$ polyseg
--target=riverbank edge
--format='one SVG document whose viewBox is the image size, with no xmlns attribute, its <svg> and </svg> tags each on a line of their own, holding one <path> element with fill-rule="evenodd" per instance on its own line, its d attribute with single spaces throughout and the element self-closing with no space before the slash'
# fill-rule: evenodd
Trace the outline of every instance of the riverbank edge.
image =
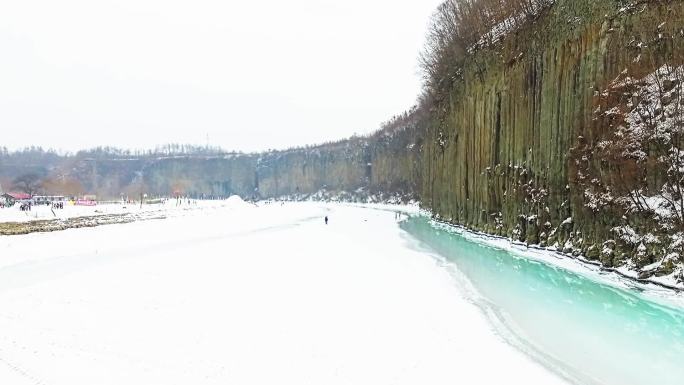
<svg viewBox="0 0 684 385">
<path fill-rule="evenodd" d="M 102 214 L 76 217 L 64 219 L 58 219 L 40 220 L 24 222 L 6 222 L 0 223 L 0 236 L 10 236 L 25 235 L 33 233 L 45 233 L 80 228 L 86 228 L 107 225 L 130 223 L 143 220 L 167 219 L 167 216 L 161 212 L 151 212 L 146 215 L 140 213 Z"/>
<path fill-rule="evenodd" d="M 516 241 L 511 238 L 472 229 L 463 225 L 438 219 L 432 211 L 423 207 L 419 200 L 409 200 L 402 196 L 390 197 L 390 199 L 370 199 L 366 196 L 366 201 L 357 197 L 347 200 L 335 195 L 323 197 L 319 194 L 305 197 L 293 196 L 284 196 L 263 201 L 307 202 L 334 203 L 381 210 L 398 211 L 410 216 L 420 215 L 434 223 L 479 237 L 490 246 L 506 251 L 506 247 L 488 241 L 504 241 L 510 246 L 520 248 L 516 251 L 523 253 L 527 250 L 531 250 L 546 253 L 548 257 L 554 257 L 578 262 L 586 268 L 592 267 L 602 272 L 611 273 L 629 282 L 641 285 L 652 285 L 679 294 L 684 294 L 684 282 L 672 284 L 651 277 L 639 279 L 637 271 L 630 270 L 626 267 L 621 268 L 605 267 L 599 262 L 588 259 L 583 254 L 575 255 L 567 253 L 552 247 L 543 247 L 537 244 L 528 244 Z M 546 262 L 553 263 L 551 258 L 545 258 Z"/>
<path fill-rule="evenodd" d="M 410 204 L 398 204 L 393 202 L 377 203 L 314 201 L 320 203 L 333 203 L 378 210 L 383 210 L 400 212 L 409 216 L 420 216 L 429 220 L 431 224 L 437 224 L 441 230 L 474 236 L 491 247 L 510 252 L 510 248 L 517 248 L 516 251 L 524 255 L 526 251 L 531 250 L 546 253 L 548 257 L 555 257 L 578 262 L 587 268 L 593 268 L 603 272 L 611 273 L 630 282 L 642 285 L 653 285 L 680 294 L 684 294 L 684 283 L 677 285 L 646 278 L 639 278 L 628 271 L 603 266 L 598 262 L 589 260 L 582 255 L 578 256 L 563 252 L 552 247 L 544 247 L 537 245 L 528 245 L 510 238 L 473 230 L 462 225 L 436 219 L 430 211 L 419 207 L 418 203 Z M 107 225 L 131 223 L 142 220 L 153 220 L 166 219 L 167 215 L 161 211 L 143 213 L 105 214 L 61 219 L 43 220 L 24 222 L 8 222 L 0 223 L 0 236 L 7 236 L 24 235 L 34 233 L 45 233 L 80 228 L 86 228 Z M 503 241 L 508 244 L 508 248 L 497 243 L 494 241 Z M 553 258 L 544 258 L 545 262 L 553 264 Z M 297 201 L 288 201 L 293 204 Z M 553 265 L 564 268 L 558 264 Z"/>
<path fill-rule="evenodd" d="M 668 290 L 676 294 L 684 294 L 684 283 L 678 285 L 654 280 L 651 278 L 639 278 L 628 271 L 615 268 L 604 267 L 600 262 L 592 261 L 581 255 L 577 256 L 567 253 L 561 251 L 552 247 L 544 247 L 537 245 L 528 245 L 522 242 L 516 241 L 510 238 L 491 234 L 486 232 L 476 231 L 462 225 L 435 219 L 431 212 L 422 208 L 417 215 L 424 217 L 436 228 L 462 235 L 468 235 L 475 238 L 473 241 L 481 241 L 487 246 L 502 250 L 508 252 L 517 252 L 522 255 L 538 260 L 540 259 L 532 256 L 525 251 L 535 251 L 545 254 L 549 258 L 544 258 L 543 261 L 554 265 L 561 268 L 567 268 L 556 263 L 553 263 L 553 259 L 562 259 L 577 262 L 589 270 L 593 269 L 606 273 L 611 273 L 623 280 L 641 285 L 653 285 L 659 288 Z M 508 248 L 496 242 L 502 241 L 508 244 Z"/>
</svg>

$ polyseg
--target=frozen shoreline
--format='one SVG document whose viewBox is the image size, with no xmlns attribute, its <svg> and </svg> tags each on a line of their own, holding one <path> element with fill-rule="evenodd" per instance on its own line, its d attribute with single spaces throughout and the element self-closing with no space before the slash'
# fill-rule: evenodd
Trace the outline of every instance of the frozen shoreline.
<svg viewBox="0 0 684 385">
<path fill-rule="evenodd" d="M 622 288 L 629 288 L 636 284 L 646 290 L 672 292 L 677 296 L 681 295 L 681 301 L 684 305 L 684 283 L 677 283 L 673 280 L 669 280 L 656 277 L 652 277 L 645 279 L 638 278 L 637 273 L 626 268 L 606 268 L 596 261 L 588 260 L 582 256 L 576 257 L 570 254 L 564 253 L 552 247 L 544 247 L 517 242 L 507 237 L 494 235 L 469 229 L 464 226 L 434 219 L 429 211 L 422 209 L 416 204 L 407 205 L 403 204 L 351 203 L 345 203 L 350 206 L 400 212 L 412 216 L 421 216 L 429 220 L 441 229 L 457 233 L 476 242 L 511 252 L 524 257 L 528 257 L 556 265 L 578 273 L 590 271 L 593 277 Z M 606 279 L 606 275 L 601 273 L 610 273 L 615 275 L 617 279 Z M 576 263 L 565 263 L 566 259 Z M 581 265 L 578 269 L 575 264 Z"/>
<path fill-rule="evenodd" d="M 430 221 L 428 216 L 409 218 L 401 224 L 402 228 L 420 241 L 428 251 L 432 251 L 444 265 L 464 287 L 474 287 L 469 291 L 473 303 L 477 304 L 504 338 L 519 349 L 577 384 L 679 384 L 684 373 L 680 358 L 684 351 L 684 306 L 681 295 L 668 289 L 633 283 L 612 273 L 604 272 L 568 258 L 514 245 L 504 239 L 493 239 Z"/>
<path fill-rule="evenodd" d="M 547 263 L 588 277 L 598 282 L 608 284 L 623 289 L 636 289 L 645 291 L 656 299 L 660 299 L 684 307 L 684 284 L 669 283 L 650 278 L 646 279 L 639 279 L 634 272 L 625 269 L 607 268 L 594 261 L 564 253 L 552 248 L 545 248 L 535 245 L 527 245 L 523 243 L 514 241 L 509 238 L 471 230 L 465 227 L 431 218 L 430 213 L 421 210 L 419 214 L 429 220 L 436 228 L 458 234 L 471 241 L 490 247 L 509 252 L 517 256 Z"/>
</svg>

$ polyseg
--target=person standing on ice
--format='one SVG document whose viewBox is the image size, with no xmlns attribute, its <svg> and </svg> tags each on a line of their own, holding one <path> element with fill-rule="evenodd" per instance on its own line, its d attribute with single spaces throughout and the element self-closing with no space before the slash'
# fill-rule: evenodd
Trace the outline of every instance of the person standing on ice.
<svg viewBox="0 0 684 385">
<path fill-rule="evenodd" d="M 325 224 L 327 225 L 329 220 L 327 215 L 326 217 L 325 215 L 324 221 L 325 219 Z"/>
</svg>

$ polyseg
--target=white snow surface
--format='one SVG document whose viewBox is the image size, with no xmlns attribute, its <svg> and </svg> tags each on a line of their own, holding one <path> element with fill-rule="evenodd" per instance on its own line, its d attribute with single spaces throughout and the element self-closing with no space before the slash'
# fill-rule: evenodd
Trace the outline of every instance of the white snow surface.
<svg viewBox="0 0 684 385">
<path fill-rule="evenodd" d="M 397 226 L 395 212 L 335 204 L 305 203 L 274 203 L 257 207 L 238 203 L 221 206 L 209 206 L 160 220 L 0 238 L 0 384 L 361 384 L 559 384 L 562 380 L 499 338 L 485 316 L 468 298 L 451 274 Z M 330 218 L 330 225 L 323 224 L 325 214 Z"/>
</svg>

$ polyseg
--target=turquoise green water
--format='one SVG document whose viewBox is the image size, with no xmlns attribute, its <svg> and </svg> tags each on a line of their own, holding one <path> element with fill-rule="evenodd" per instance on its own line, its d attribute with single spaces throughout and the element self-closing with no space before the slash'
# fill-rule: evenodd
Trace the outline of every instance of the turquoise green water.
<svg viewBox="0 0 684 385">
<path fill-rule="evenodd" d="M 442 257 L 447 265 L 454 266 L 456 271 L 465 276 L 479 295 L 472 295 L 470 299 L 484 309 L 501 335 L 549 368 L 565 374 L 566 378 L 578 384 L 603 384 L 684 385 L 684 308 L 657 303 L 638 290 L 620 288 L 587 275 L 577 273 L 536 260 L 517 256 L 507 251 L 486 246 L 449 231 L 433 226 L 427 218 L 416 217 L 402 223 L 402 228 Z"/>
</svg>

